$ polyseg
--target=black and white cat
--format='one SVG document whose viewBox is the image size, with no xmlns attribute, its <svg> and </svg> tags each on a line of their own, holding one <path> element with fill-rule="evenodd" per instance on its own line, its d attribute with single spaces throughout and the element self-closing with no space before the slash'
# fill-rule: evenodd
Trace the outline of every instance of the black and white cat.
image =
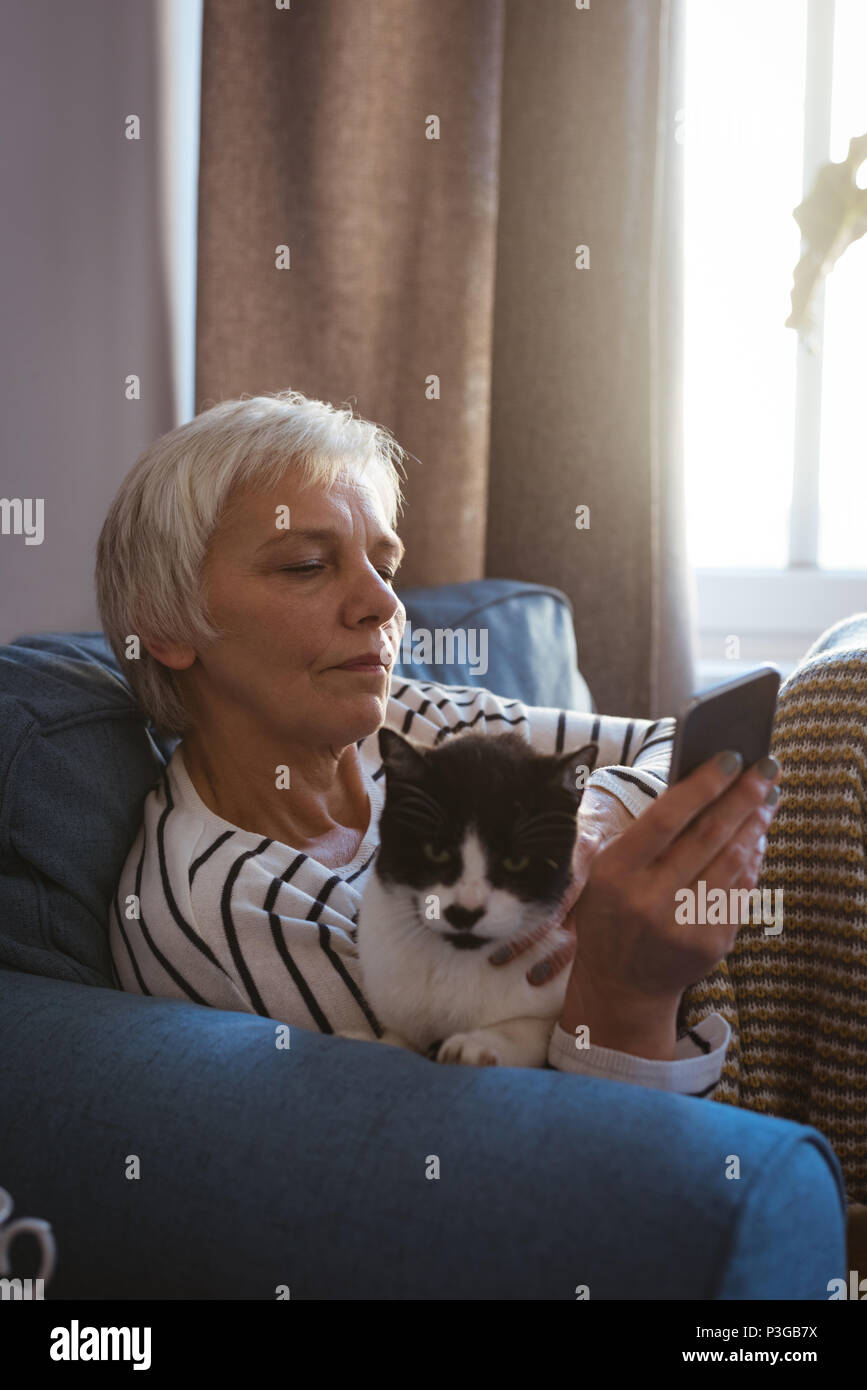
<svg viewBox="0 0 867 1390">
<path fill-rule="evenodd" d="M 450 737 L 437 748 L 421 748 L 393 730 L 380 729 L 379 744 L 387 775 L 377 860 L 362 899 L 357 926 L 357 944 L 365 994 L 386 1031 L 381 1041 L 423 1052 L 438 1061 L 475 1065 L 544 1066 L 554 1025 L 561 1012 L 570 970 L 563 968 L 547 983 L 531 984 L 527 973 L 572 940 L 562 922 L 567 892 L 573 883 L 572 860 L 584 780 L 594 769 L 599 747 L 594 742 L 568 754 L 542 755 L 514 732 L 492 736 L 469 732 Z M 515 956 L 514 947 L 531 944 Z"/>
</svg>

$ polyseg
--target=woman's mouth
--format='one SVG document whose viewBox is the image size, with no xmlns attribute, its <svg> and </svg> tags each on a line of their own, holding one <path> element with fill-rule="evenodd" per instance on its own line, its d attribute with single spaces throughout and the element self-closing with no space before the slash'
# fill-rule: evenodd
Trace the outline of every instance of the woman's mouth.
<svg viewBox="0 0 867 1390">
<path fill-rule="evenodd" d="M 365 656 L 343 663 L 334 669 L 359 672 L 374 672 L 379 673 L 383 672 L 387 669 L 381 659 L 377 656 Z"/>
</svg>

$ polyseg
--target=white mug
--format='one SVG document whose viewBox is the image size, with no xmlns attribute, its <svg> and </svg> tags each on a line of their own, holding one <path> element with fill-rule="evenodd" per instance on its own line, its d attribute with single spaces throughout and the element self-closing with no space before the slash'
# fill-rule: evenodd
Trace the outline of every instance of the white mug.
<svg viewBox="0 0 867 1390">
<path fill-rule="evenodd" d="M 46 1283 L 50 1280 L 54 1268 L 56 1256 L 56 1248 L 51 1226 L 47 1221 L 35 1218 L 20 1218 L 7 1225 L 4 1224 L 12 1212 L 14 1204 L 10 1194 L 0 1186 L 0 1276 L 9 1276 L 11 1272 L 11 1246 L 18 1235 L 29 1233 L 35 1236 L 40 1245 L 42 1260 L 42 1265 L 36 1277 Z"/>
</svg>

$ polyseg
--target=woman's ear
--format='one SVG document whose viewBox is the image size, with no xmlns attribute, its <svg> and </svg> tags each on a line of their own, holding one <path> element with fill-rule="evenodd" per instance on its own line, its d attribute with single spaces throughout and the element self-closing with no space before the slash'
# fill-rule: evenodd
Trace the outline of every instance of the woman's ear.
<svg viewBox="0 0 867 1390">
<path fill-rule="evenodd" d="M 175 670 L 183 670 L 189 668 L 198 658 L 194 648 L 186 644 L 165 642 L 157 639 L 148 639 L 142 636 L 141 643 L 149 653 L 166 666 Z"/>
<path fill-rule="evenodd" d="M 378 741 L 381 756 L 388 772 L 398 777 L 416 777 L 422 772 L 424 765 L 424 755 L 403 736 L 395 731 L 384 727 L 379 730 Z"/>
</svg>

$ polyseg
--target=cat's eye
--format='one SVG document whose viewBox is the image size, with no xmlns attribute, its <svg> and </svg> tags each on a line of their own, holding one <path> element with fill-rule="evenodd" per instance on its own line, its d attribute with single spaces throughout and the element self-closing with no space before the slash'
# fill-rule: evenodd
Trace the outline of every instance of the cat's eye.
<svg viewBox="0 0 867 1390">
<path fill-rule="evenodd" d="M 561 868 L 559 862 L 549 858 L 545 858 L 545 863 L 555 870 Z"/>
<path fill-rule="evenodd" d="M 425 857 L 432 862 L 438 864 L 445 863 L 451 856 L 451 851 L 448 849 L 437 850 L 432 842 L 425 842 L 422 847 Z"/>
<path fill-rule="evenodd" d="M 529 863 L 529 857 L 525 855 L 517 859 L 511 857 L 502 859 L 503 867 L 509 872 L 519 872 L 525 868 Z"/>
</svg>

